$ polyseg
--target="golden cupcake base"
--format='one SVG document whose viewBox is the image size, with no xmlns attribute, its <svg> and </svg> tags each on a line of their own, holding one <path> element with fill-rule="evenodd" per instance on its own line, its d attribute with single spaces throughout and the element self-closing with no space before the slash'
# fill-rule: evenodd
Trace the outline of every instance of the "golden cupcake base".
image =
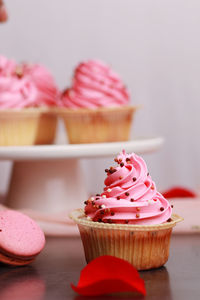
<svg viewBox="0 0 200 300">
<path fill-rule="evenodd" d="M 0 111 L 0 146 L 20 146 L 29 145 L 48 144 L 52 144 L 54 140 L 56 131 L 57 122 L 57 118 L 54 112 L 44 108 L 26 108 L 28 109 L 14 110 L 16 109 L 4 110 Z"/>
<path fill-rule="evenodd" d="M 120 107 L 107 108 L 89 109 L 72 109 L 62 108 L 58 110 L 58 114 L 62 117 L 65 125 L 69 141 L 70 144 L 91 143 L 113 142 L 120 141 L 127 141 L 129 138 L 132 120 L 137 107 L 129 106 L 122 106 Z"/>
<path fill-rule="evenodd" d="M 72 212 L 70 216 L 77 223 L 80 233 L 85 253 L 86 261 L 89 262 L 99 256 L 106 255 L 112 255 L 128 261 L 138 270 L 146 270 L 161 267 L 167 262 L 169 255 L 170 239 L 173 227 L 179 222 L 183 220 L 182 218 L 177 215 L 172 215 L 172 221 L 156 225 L 146 225 L 112 224 L 94 222 L 86 219 L 83 210 L 79 209 Z"/>
</svg>

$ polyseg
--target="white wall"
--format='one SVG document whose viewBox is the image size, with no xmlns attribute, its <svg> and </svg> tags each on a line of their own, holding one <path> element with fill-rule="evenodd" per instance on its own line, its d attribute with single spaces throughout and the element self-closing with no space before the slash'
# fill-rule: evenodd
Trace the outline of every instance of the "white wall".
<svg viewBox="0 0 200 300">
<path fill-rule="evenodd" d="M 111 64 L 115 70 L 119 72 L 129 88 L 132 95 L 132 104 L 143 104 L 143 109 L 138 112 L 134 128 L 134 135 L 141 136 L 162 135 L 166 137 L 166 144 L 161 152 L 145 156 L 151 173 L 161 189 L 177 184 L 181 184 L 196 188 L 200 185 L 200 161 L 199 157 L 200 147 L 199 131 L 200 95 L 200 20 L 199 16 L 200 4 L 198 0 L 105 0 L 62 0 L 56 1 L 42 0 L 5 0 L 8 10 L 10 19 L 8 23 L 0 26 L 0 53 L 21 60 L 36 61 L 45 64 L 53 73 L 61 89 L 69 83 L 74 66 L 82 60 L 89 58 L 99 58 Z M 87 176 L 91 191 L 95 191 L 104 173 L 97 174 L 96 180 L 92 174 Z M 89 162 L 90 169 L 96 173 L 99 165 L 93 160 Z"/>
</svg>

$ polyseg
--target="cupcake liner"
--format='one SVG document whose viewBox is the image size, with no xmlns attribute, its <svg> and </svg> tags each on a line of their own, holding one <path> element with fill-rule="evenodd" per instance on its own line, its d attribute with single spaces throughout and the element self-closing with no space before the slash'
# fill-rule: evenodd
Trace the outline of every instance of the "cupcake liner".
<svg viewBox="0 0 200 300">
<path fill-rule="evenodd" d="M 123 107 L 109 108 L 87 109 L 78 109 L 76 110 L 64 108 L 59 110 L 59 114 L 63 119 L 67 132 L 69 141 L 71 144 L 80 143 L 95 143 L 106 142 L 125 141 L 129 139 L 130 131 L 134 113 L 138 107 L 124 106 Z"/>
<path fill-rule="evenodd" d="M 152 225 L 111 224 L 94 222 L 86 219 L 83 210 L 76 210 L 71 213 L 71 218 L 77 223 L 83 244 L 86 260 L 88 262 L 101 255 L 112 255 L 127 260 L 138 270 L 145 270 L 159 267 L 165 264 L 168 259 L 169 253 L 170 240 L 172 228 L 183 219 L 177 215 L 172 215 L 172 221 L 162 224 Z"/>
<path fill-rule="evenodd" d="M 51 144 L 54 140 L 56 130 L 57 118 L 54 112 L 44 108 L 26 108 L 28 109 L 15 110 L 13 109 L 0 111 L 0 146 L 21 146 L 26 145 L 47 144 Z"/>
</svg>

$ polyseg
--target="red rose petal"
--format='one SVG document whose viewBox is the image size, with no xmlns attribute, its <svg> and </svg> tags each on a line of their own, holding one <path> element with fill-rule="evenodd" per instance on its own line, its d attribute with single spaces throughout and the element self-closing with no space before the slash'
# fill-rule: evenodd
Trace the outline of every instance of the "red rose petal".
<svg viewBox="0 0 200 300">
<path fill-rule="evenodd" d="M 193 191 L 186 188 L 180 187 L 174 187 L 162 193 L 163 196 L 168 199 L 171 198 L 183 198 L 190 197 L 194 198 L 198 196 L 193 192 Z"/>
<path fill-rule="evenodd" d="M 8 18 L 7 12 L 5 7 L 2 1 L 0 1 L 0 22 L 6 22 Z"/>
<path fill-rule="evenodd" d="M 122 292 L 137 292 L 146 295 L 146 292 L 144 282 L 139 276 L 139 274 L 135 268 L 128 262 L 122 259 L 116 257 L 110 256 L 100 256 L 89 263 L 81 272 L 79 281 L 77 286 L 71 285 L 72 289 L 79 294 L 85 296 L 94 296 L 113 293 Z"/>
</svg>

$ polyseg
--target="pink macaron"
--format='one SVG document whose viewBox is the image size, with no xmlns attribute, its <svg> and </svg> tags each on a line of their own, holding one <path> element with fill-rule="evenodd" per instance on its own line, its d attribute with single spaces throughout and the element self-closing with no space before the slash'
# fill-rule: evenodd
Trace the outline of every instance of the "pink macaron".
<svg viewBox="0 0 200 300">
<path fill-rule="evenodd" d="M 37 224 L 32 219 L 25 215 L 19 212 L 12 210 L 5 210 L 0 212 L 0 262 L 8 264 L 17 266 L 26 265 L 32 262 L 35 258 L 42 250 L 45 244 L 45 237 L 43 232 Z"/>
</svg>

